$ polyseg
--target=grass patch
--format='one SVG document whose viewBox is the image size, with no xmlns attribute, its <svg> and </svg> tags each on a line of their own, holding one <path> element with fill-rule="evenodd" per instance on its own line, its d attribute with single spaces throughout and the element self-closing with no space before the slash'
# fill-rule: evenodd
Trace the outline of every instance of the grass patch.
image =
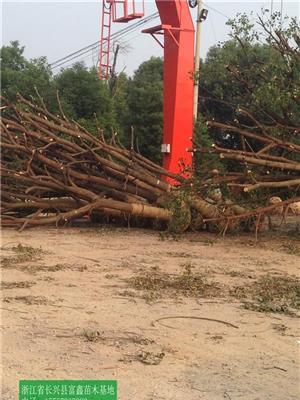
<svg viewBox="0 0 300 400">
<path fill-rule="evenodd" d="M 204 237 L 199 236 L 197 236 L 190 238 L 189 242 L 195 242 L 203 244 L 205 246 L 214 246 L 212 245 L 216 244 L 217 238 L 213 239 L 209 239 Z"/>
<path fill-rule="evenodd" d="M 68 264 L 58 263 L 59 264 L 49 265 L 51 266 L 38 264 L 31 265 L 27 265 L 22 267 L 22 270 L 34 274 L 40 272 L 57 272 L 67 270 L 82 272 L 88 269 L 86 265 L 72 265 Z"/>
<path fill-rule="evenodd" d="M 273 323 L 272 326 L 273 329 L 283 335 L 283 333 L 284 335 L 287 329 L 288 329 L 286 325 L 282 324 Z"/>
<path fill-rule="evenodd" d="M 84 329 L 82 336 L 85 340 L 86 341 L 93 342 L 97 342 L 101 340 L 102 338 L 101 333 L 99 331 L 95 330 L 88 330 Z"/>
<path fill-rule="evenodd" d="M 237 287 L 231 290 L 231 295 L 242 300 L 243 306 L 244 308 L 260 312 L 266 312 L 281 313 L 289 315 L 296 315 L 296 311 L 300 309 L 300 281 L 298 278 L 289 276 L 272 276 L 268 274 L 262 277 L 252 284 L 241 287 Z"/>
<path fill-rule="evenodd" d="M 42 296 L 32 296 L 28 295 L 30 296 L 22 296 L 8 297 L 4 297 L 3 301 L 7 303 L 16 302 L 14 301 L 25 303 L 23 304 L 32 305 L 47 305 L 51 303 L 44 297 Z"/>
<path fill-rule="evenodd" d="M 183 272 L 179 275 L 173 275 L 157 271 L 133 277 L 127 280 L 130 286 L 138 290 L 142 290 L 144 293 L 143 297 L 149 300 L 153 300 L 165 297 L 176 297 L 180 296 L 185 297 L 212 297 L 217 295 L 220 293 L 220 289 L 216 283 L 208 282 L 206 276 L 192 271 L 194 267 L 190 262 L 183 265 Z"/>
<path fill-rule="evenodd" d="M 172 240 L 177 242 L 181 240 L 182 239 L 182 235 L 177 233 L 166 231 L 162 231 L 164 232 L 159 232 L 159 240 L 162 241 Z"/>
<path fill-rule="evenodd" d="M 73 265 L 61 263 L 56 263 L 58 264 L 48 266 L 40 265 L 26 268 L 32 272 L 36 272 L 41 271 L 41 272 L 45 271 L 50 272 L 56 272 L 65 270 L 69 270 L 82 272 L 88 269 L 86 265 Z"/>
<path fill-rule="evenodd" d="M 248 278 L 252 279 L 253 277 L 253 276 L 250 272 L 237 270 L 229 270 L 224 269 L 224 275 L 227 275 L 231 277 Z"/>
<path fill-rule="evenodd" d="M 139 361 L 144 364 L 151 365 L 158 365 L 162 361 L 165 356 L 165 353 L 163 352 L 157 353 L 141 350 L 136 356 L 136 360 Z"/>
<path fill-rule="evenodd" d="M 88 329 L 84 329 L 81 335 L 85 341 L 92 342 L 100 342 L 104 343 L 108 345 L 126 345 L 131 343 L 137 345 L 149 345 L 155 343 L 155 341 L 151 339 L 145 338 L 138 334 L 131 332 L 123 332 L 120 336 L 116 336 L 114 331 L 111 335 L 107 335 L 108 332 L 101 331 Z"/>
<path fill-rule="evenodd" d="M 54 272 L 61 271 L 69 268 L 67 264 L 61 264 L 59 263 L 51 266 L 44 266 L 39 268 L 35 268 L 35 270 L 40 270 L 50 272 Z"/>
<path fill-rule="evenodd" d="M 181 252 L 171 251 L 173 252 L 169 251 L 171 252 L 166 252 L 165 255 L 169 257 L 182 258 L 194 258 L 195 256 L 196 255 L 185 252 Z"/>
<path fill-rule="evenodd" d="M 281 245 L 281 250 L 288 254 L 296 255 L 300 255 L 300 247 L 296 244 L 292 242 L 288 242 Z"/>
<path fill-rule="evenodd" d="M 18 254 L 27 255 L 25 256 L 31 257 L 36 256 L 41 254 L 45 254 L 48 253 L 41 248 L 42 247 L 37 248 L 33 248 L 35 247 L 19 244 L 18 245 L 11 248 L 11 250 L 12 250 Z"/>
<path fill-rule="evenodd" d="M 165 356 L 165 352 L 156 352 L 141 350 L 134 354 L 128 354 L 119 359 L 120 362 L 127 363 L 137 362 L 138 361 L 144 364 L 151 365 L 158 365 L 162 361 Z"/>
<path fill-rule="evenodd" d="M 10 289 L 25 288 L 29 288 L 34 285 L 35 285 L 35 282 L 29 281 L 20 281 L 18 282 L 1 282 L 0 287 L 2 289 Z"/>
<path fill-rule="evenodd" d="M 30 262 L 38 260 L 41 256 L 45 254 L 50 254 L 48 252 L 44 251 L 41 247 L 37 248 L 30 246 L 19 244 L 18 245 L 11 248 L 10 250 L 11 250 L 16 254 L 12 256 L 6 256 L 1 258 L 1 266 L 6 269 L 11 268 L 15 268 L 16 264 L 20 264 L 26 262 Z"/>
<path fill-rule="evenodd" d="M 15 252 L 15 255 L 11 256 L 6 256 L 1 258 L 1 264 L 2 268 L 9 269 L 20 269 L 29 273 L 34 274 L 38 272 L 56 272 L 65 270 L 69 270 L 82 272 L 88 269 L 86 265 L 74 265 L 59 263 L 52 265 L 44 265 L 37 263 L 41 258 L 42 254 L 43 255 L 51 254 L 40 247 L 36 248 L 20 244 L 16 246 L 9 249 Z M 26 265 L 22 265 L 25 263 L 30 263 Z"/>
</svg>

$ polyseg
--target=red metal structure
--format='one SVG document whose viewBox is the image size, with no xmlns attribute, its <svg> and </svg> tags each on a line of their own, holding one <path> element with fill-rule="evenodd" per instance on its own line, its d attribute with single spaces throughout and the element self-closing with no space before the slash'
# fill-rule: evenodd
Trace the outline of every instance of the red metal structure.
<svg viewBox="0 0 300 400">
<path fill-rule="evenodd" d="M 102 5 L 102 14 L 101 29 L 100 44 L 99 67 L 99 77 L 104 80 L 108 80 L 110 75 L 110 43 L 112 15 L 111 10 L 111 4 L 103 0 Z"/>
<path fill-rule="evenodd" d="M 111 0 L 110 1 L 112 8 L 112 14 L 113 22 L 128 22 L 134 19 L 144 16 L 144 1 L 136 0 L 115 0 L 111 1 Z"/>
<path fill-rule="evenodd" d="M 100 44 L 99 67 L 99 76 L 101 80 L 109 80 L 112 65 L 111 64 L 111 23 L 113 22 L 126 23 L 137 18 L 144 16 L 144 1 L 136 0 L 102 0 L 102 14 L 101 25 Z"/>
<path fill-rule="evenodd" d="M 192 147 L 193 123 L 193 83 L 192 74 L 194 70 L 194 27 L 187 0 L 156 0 L 156 4 L 161 18 L 161 25 L 142 31 L 151 34 L 154 38 L 164 50 L 164 123 L 162 152 L 164 153 L 163 162 L 163 166 L 171 172 L 178 173 L 182 173 L 186 176 L 190 174 L 192 166 L 192 154 L 186 150 Z M 112 12 L 113 20 L 117 22 L 127 22 L 142 15 L 137 13 L 134 5 L 136 0 L 129 0 L 119 1 L 109 0 L 110 8 Z M 117 16 L 114 10 L 118 3 L 122 3 L 123 11 L 123 15 Z M 106 72 L 101 76 L 106 79 L 107 66 L 110 61 L 101 64 L 101 53 L 100 56 L 100 67 Z M 101 38 L 101 47 L 102 49 L 109 44 L 109 39 L 102 35 Z M 163 36 L 163 42 L 158 39 Z"/>
</svg>

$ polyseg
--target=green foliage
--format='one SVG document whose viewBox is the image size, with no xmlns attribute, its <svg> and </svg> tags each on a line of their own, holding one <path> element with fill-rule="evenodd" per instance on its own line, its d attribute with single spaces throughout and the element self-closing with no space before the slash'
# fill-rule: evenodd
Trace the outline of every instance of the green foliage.
<svg viewBox="0 0 300 400">
<path fill-rule="evenodd" d="M 17 93 L 21 93 L 26 98 L 37 97 L 35 87 L 43 98 L 49 110 L 53 112 L 59 112 L 56 93 L 58 91 L 63 112 L 69 118 L 77 121 L 92 133 L 98 134 L 96 116 L 100 127 L 108 138 L 112 131 L 117 131 L 122 139 L 124 135 L 124 125 L 127 119 L 128 110 L 126 99 L 127 78 L 124 73 L 119 77 L 113 94 L 109 89 L 109 85 L 99 80 L 96 68 L 88 69 L 84 64 L 78 63 L 69 68 L 63 70 L 54 76 L 45 57 L 31 60 L 27 60 L 24 55 L 24 47 L 20 46 L 19 42 L 16 41 L 7 46 L 3 46 L 0 50 L 2 67 L 1 84 L 3 93 L 9 100 L 15 100 Z"/>
<path fill-rule="evenodd" d="M 35 86 L 42 93 L 46 102 L 51 106 L 54 92 L 51 80 L 52 77 L 50 68 L 45 57 L 42 57 L 28 61 L 24 56 L 24 47 L 21 47 L 18 41 L 14 41 L 8 46 L 4 46 L 0 49 L 1 65 L 1 87 L 4 95 L 10 100 L 14 100 L 18 92 L 27 97 L 35 94 Z"/>
<path fill-rule="evenodd" d="M 296 310 L 300 310 L 300 282 L 297 277 L 289 276 L 280 276 L 264 275 L 257 281 L 248 286 L 238 287 L 233 290 L 232 294 L 242 299 L 244 308 L 260 312 L 268 312 L 281 313 L 289 315 L 296 315 Z"/>
<path fill-rule="evenodd" d="M 245 14 L 241 14 L 235 19 L 227 21 L 232 28 L 231 39 L 210 49 L 206 59 L 202 66 L 202 70 L 199 78 L 201 91 L 203 96 L 202 105 L 203 114 L 208 118 L 216 118 L 221 121 L 234 122 L 236 108 L 243 106 L 251 112 L 267 123 L 271 123 L 271 118 L 275 116 L 283 120 L 288 118 L 292 125 L 300 120 L 300 110 L 295 100 L 300 94 L 300 62 L 299 57 L 293 57 L 277 48 L 272 35 L 267 35 L 264 41 L 261 40 L 262 36 L 261 27 L 255 26 Z M 261 20 L 271 32 L 280 29 L 280 14 L 275 13 L 271 20 L 264 21 L 264 13 Z M 282 29 L 282 34 L 291 39 L 300 29 L 292 18 L 289 22 L 287 27 Z"/>
<path fill-rule="evenodd" d="M 62 106 L 68 117 L 79 120 L 82 125 L 94 132 L 96 131 L 96 124 L 95 117 L 96 115 L 101 127 L 108 132 L 116 127 L 113 104 L 107 85 L 99 79 L 95 67 L 89 70 L 81 63 L 76 63 L 75 65 L 60 72 L 54 79 L 55 85 L 60 95 Z"/>
<path fill-rule="evenodd" d="M 299 102 L 295 101 L 300 95 L 300 62 L 299 51 L 297 55 L 297 45 L 294 41 L 294 37 L 300 34 L 300 30 L 296 20 L 285 18 L 285 22 L 281 24 L 281 17 L 280 13 L 274 13 L 271 18 L 264 10 L 258 21 L 257 26 L 250 24 L 249 19 L 245 14 L 240 15 L 234 20 L 228 22 L 232 29 L 232 37 L 239 39 L 240 46 L 245 54 L 245 64 L 239 67 L 238 76 L 246 82 L 242 88 L 249 94 L 250 106 L 251 110 L 257 115 L 259 120 L 271 124 L 273 116 L 282 121 L 292 124 L 299 124 L 300 118 Z M 282 48 L 278 43 L 278 34 L 286 39 L 288 47 Z M 265 35 L 265 41 L 261 44 L 260 40 L 261 32 L 262 28 Z M 274 129 L 273 134 L 275 135 L 281 131 Z"/>
<path fill-rule="evenodd" d="M 246 14 L 240 14 L 228 23 L 232 30 L 230 39 L 210 48 L 205 60 L 201 62 L 200 76 L 196 77 L 200 85 L 200 106 L 202 117 L 200 123 L 195 127 L 195 146 L 210 147 L 213 142 L 229 148 L 241 149 L 241 142 L 239 136 L 213 129 L 208 131 L 204 121 L 208 119 L 215 119 L 221 122 L 252 127 L 254 122 L 238 111 L 242 108 L 246 109 L 268 128 L 268 133 L 283 139 L 290 138 L 292 131 L 282 127 L 299 125 L 300 117 L 300 57 L 292 55 L 296 45 L 295 38 L 299 37 L 299 27 L 294 19 L 284 20 L 282 30 L 280 25 L 281 15 L 275 12 L 272 17 L 264 12 L 256 25 Z M 161 161 L 160 149 L 163 127 L 163 59 L 153 57 L 140 65 L 132 78 L 128 78 L 123 72 L 109 85 L 99 80 L 95 68 L 88 69 L 84 64 L 77 63 L 53 76 L 48 63 L 44 57 L 28 61 L 24 55 L 24 48 L 16 41 L 0 49 L 2 68 L 1 82 L 3 93 L 10 99 L 14 99 L 18 91 L 26 97 L 36 96 L 34 86 L 38 88 L 50 110 L 57 112 L 56 90 L 58 90 L 64 113 L 70 118 L 75 119 L 93 133 L 97 135 L 96 116 L 107 137 L 111 135 L 112 130 L 118 133 L 120 141 L 128 147 L 131 142 L 131 126 L 134 126 L 134 135 L 142 154 L 157 162 Z M 211 154 L 195 153 L 197 172 L 200 176 L 213 168 L 221 169 L 218 157 Z M 291 45 L 291 49 L 287 51 L 281 48 L 276 41 L 275 32 L 281 32 Z M 227 160 L 225 167 L 235 171 L 241 165 Z M 250 139 L 249 144 L 255 149 L 260 145 Z M 299 143 L 299 139 L 293 137 L 294 143 Z M 279 156 L 285 156 L 284 152 Z"/>
<path fill-rule="evenodd" d="M 128 117 L 127 124 L 129 129 L 131 125 L 135 127 L 135 134 L 138 139 L 139 148 L 142 154 L 159 163 L 161 159 L 160 147 L 162 139 L 163 121 L 163 63 L 161 58 L 151 57 L 149 61 L 142 63 L 128 84 L 128 92 L 127 96 L 128 108 Z"/>
<path fill-rule="evenodd" d="M 296 20 L 285 18 L 281 25 L 281 13 L 274 13 L 271 18 L 268 11 L 264 11 L 255 23 L 246 14 L 238 14 L 236 18 L 228 21 L 231 31 L 231 36 L 229 40 L 211 48 L 204 62 L 199 77 L 202 115 L 204 119 L 215 120 L 247 130 L 251 130 L 259 135 L 266 133 L 271 136 L 299 144 L 300 142 L 292 128 L 300 125 L 300 109 L 299 105 L 300 91 L 300 59 L 299 52 L 300 30 Z M 210 135 L 216 143 L 224 147 L 243 150 L 243 146 L 240 136 L 214 128 L 209 130 Z M 263 144 L 253 139 L 247 139 L 249 148 L 255 151 L 259 150 Z M 297 153 L 291 153 L 287 150 L 282 149 L 274 155 L 296 159 Z M 233 161 L 226 161 L 227 167 L 232 171 L 238 171 L 244 166 Z M 254 175 L 262 170 L 260 166 L 252 169 Z M 285 46 L 281 43 L 280 38 L 284 38 Z M 255 117 L 255 121 L 249 117 L 250 114 Z M 263 125 L 263 129 L 256 128 Z M 248 112 L 247 116 L 244 111 Z"/>
<path fill-rule="evenodd" d="M 124 144 L 129 146 L 131 142 L 131 126 L 133 126 L 136 142 L 141 153 L 158 162 L 161 158 L 160 147 L 162 135 L 163 117 L 162 73 L 163 65 L 161 58 L 152 58 L 141 65 L 135 73 L 132 79 L 128 79 L 123 72 L 109 84 L 99 80 L 96 68 L 88 69 L 84 64 L 78 63 L 68 68 L 62 70 L 54 77 L 45 57 L 28 61 L 24 55 L 24 48 L 17 41 L 1 48 L 2 73 L 1 84 L 4 95 L 14 101 L 18 92 L 28 98 L 37 96 L 35 90 L 36 86 L 50 111 L 60 113 L 55 92 L 59 93 L 60 102 L 64 113 L 68 118 L 75 120 L 95 135 L 99 134 L 96 119 L 99 127 L 103 129 L 105 137 L 110 137 L 113 132 L 118 134 L 118 139 Z"/>
<path fill-rule="evenodd" d="M 171 219 L 168 223 L 168 232 L 172 234 L 178 234 L 183 232 L 187 230 L 190 225 L 191 221 L 191 209 L 188 202 L 188 198 L 189 194 L 188 191 L 180 190 L 180 191 L 172 193 L 172 196 L 169 197 L 164 206 L 171 211 L 172 215 Z"/>
<path fill-rule="evenodd" d="M 119 140 L 124 144 L 126 143 L 126 137 L 128 143 L 128 120 L 130 116 L 128 104 L 127 99 L 127 94 L 129 90 L 129 81 L 125 73 L 120 73 L 115 82 L 113 87 L 111 91 L 113 105 L 115 118 L 115 127 L 116 125 L 115 131 L 118 135 Z"/>
<path fill-rule="evenodd" d="M 197 177 L 206 176 L 213 169 L 218 169 L 218 171 L 223 171 L 224 167 L 220 161 L 219 156 L 216 154 L 211 153 L 195 152 L 194 155 L 194 169 Z M 208 130 L 203 118 L 199 118 L 201 119 L 195 124 L 194 131 L 194 148 L 211 148 L 214 142 L 212 138 L 209 134 Z"/>
</svg>

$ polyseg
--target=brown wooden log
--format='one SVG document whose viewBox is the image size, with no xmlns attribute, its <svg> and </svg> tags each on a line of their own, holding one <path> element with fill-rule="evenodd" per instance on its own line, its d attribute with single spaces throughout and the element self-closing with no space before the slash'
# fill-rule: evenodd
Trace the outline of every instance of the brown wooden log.
<svg viewBox="0 0 300 400">
<path fill-rule="evenodd" d="M 179 193 L 168 183 L 162 180 L 163 175 L 178 181 L 186 188 L 192 188 L 189 181 L 174 174 L 170 174 L 161 167 L 132 150 L 127 150 L 113 141 L 109 144 L 104 139 L 95 137 L 77 123 L 49 113 L 46 108 L 37 106 L 21 98 L 21 107 L 8 104 L 9 113 L 1 120 L 2 167 L 1 172 L 3 193 L 2 198 L 2 225 L 20 227 L 66 223 L 81 216 L 96 213 L 118 217 L 135 216 L 142 219 L 148 218 L 166 222 L 174 232 L 181 232 L 193 225 L 194 229 L 199 229 L 205 221 L 224 233 L 237 227 L 240 219 L 246 218 L 248 211 L 236 204 L 224 201 L 212 205 L 199 196 Z M 219 153 L 221 157 L 234 159 L 238 161 L 288 171 L 285 177 L 278 177 L 278 182 L 270 181 L 267 175 L 255 176 L 256 182 L 251 174 L 243 173 L 224 176 L 214 173 L 202 179 L 200 186 L 207 194 L 207 189 L 223 183 L 248 188 L 258 185 L 262 187 L 273 187 L 274 182 L 284 188 L 285 180 L 299 185 L 299 179 L 290 179 L 289 172 L 300 171 L 299 163 L 279 155 L 271 155 L 266 152 L 276 147 L 289 148 L 294 152 L 298 152 L 297 145 L 291 148 L 289 142 L 275 141 L 265 132 L 260 136 L 255 128 L 251 133 L 246 129 L 237 128 L 233 132 L 265 142 L 264 151 L 256 153 L 244 150 L 223 149 L 217 146 L 209 151 Z M 48 212 L 55 212 L 57 215 L 44 215 Z M 227 126 L 227 132 L 233 128 Z"/>
<path fill-rule="evenodd" d="M 151 218 L 168 221 L 171 217 L 170 211 L 159 208 L 146 205 L 136 204 L 129 204 L 107 199 L 102 199 L 81 207 L 65 212 L 57 214 L 59 215 L 48 217 L 36 217 L 31 219 L 25 218 L 17 218 L 17 223 L 15 222 L 16 218 L 6 215 L 2 222 L 4 226 L 10 226 L 9 221 L 13 221 L 13 225 L 22 225 L 25 223 L 29 226 L 45 225 L 62 222 L 66 223 L 72 220 L 72 219 L 80 217 L 90 212 L 99 210 L 103 212 L 106 209 L 110 210 L 110 209 L 119 211 L 131 215 L 147 218 Z"/>
<path fill-rule="evenodd" d="M 244 191 L 246 192 L 250 192 L 257 189 L 266 188 L 279 188 L 296 186 L 300 186 L 300 179 L 290 179 L 290 180 L 275 182 L 259 182 L 255 184 L 252 184 L 244 185 Z"/>
<path fill-rule="evenodd" d="M 216 153 L 221 153 L 221 154 L 225 153 L 230 154 L 236 154 L 244 156 L 251 157 L 259 159 L 264 159 L 272 161 L 286 162 L 287 163 L 298 164 L 297 161 L 292 160 L 282 157 L 276 156 L 272 156 L 267 154 L 261 153 L 250 152 L 238 150 L 222 148 L 214 144 L 212 146 Z"/>
<path fill-rule="evenodd" d="M 208 222 L 214 222 L 226 219 L 236 219 L 245 220 L 250 217 L 259 215 L 260 214 L 268 213 L 274 209 L 278 207 L 286 206 L 293 203 L 300 201 L 300 197 L 293 197 L 293 198 L 283 201 L 279 203 L 264 207 L 259 207 L 254 209 L 254 210 L 243 212 L 245 213 L 239 213 L 235 215 L 229 217 L 225 216 L 221 216 L 213 218 L 208 218 L 203 221 Z"/>
<path fill-rule="evenodd" d="M 235 154 L 221 153 L 220 156 L 221 159 L 228 159 L 240 161 L 250 163 L 248 164 L 253 164 L 271 168 L 283 169 L 293 171 L 300 171 L 300 163 L 295 164 L 293 163 L 282 162 L 278 162 L 260 159 L 258 159 L 254 157 L 250 157 L 244 156 L 240 154 Z"/>
<path fill-rule="evenodd" d="M 233 134 L 236 133 L 241 135 L 247 137 L 257 140 L 257 141 L 269 144 L 275 144 L 280 147 L 284 147 L 289 149 L 291 151 L 300 152 L 300 146 L 294 143 L 287 141 L 283 141 L 274 137 L 267 136 L 263 134 L 259 134 L 251 132 L 236 126 L 224 124 L 225 123 L 221 123 L 214 121 L 207 121 L 207 126 L 210 127 L 217 128 L 224 131 L 228 131 Z"/>
</svg>

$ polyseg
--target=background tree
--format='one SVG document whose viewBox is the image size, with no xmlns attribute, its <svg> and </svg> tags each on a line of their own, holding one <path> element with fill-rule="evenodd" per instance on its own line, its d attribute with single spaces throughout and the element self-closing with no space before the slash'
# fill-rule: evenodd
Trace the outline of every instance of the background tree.
<svg viewBox="0 0 300 400">
<path fill-rule="evenodd" d="M 129 113 L 129 109 L 127 99 L 128 94 L 129 90 L 129 81 L 127 75 L 122 71 L 114 80 L 114 84 L 112 88 L 111 86 L 110 92 L 114 110 L 115 122 L 116 127 L 115 131 L 118 135 L 118 138 L 123 144 L 128 143 L 128 126 L 130 117 Z"/>
<path fill-rule="evenodd" d="M 95 116 L 106 137 L 111 137 L 112 131 L 117 133 L 121 142 L 127 146 L 131 144 L 131 126 L 133 126 L 136 139 L 141 152 L 155 161 L 161 161 L 160 147 L 162 138 L 163 116 L 163 80 L 162 76 L 163 66 L 162 59 L 154 57 L 140 65 L 131 80 L 123 73 L 119 74 L 114 81 L 113 86 L 99 80 L 96 68 L 88 68 L 82 63 L 78 63 L 61 71 L 54 76 L 45 57 L 28 61 L 24 55 L 24 48 L 17 41 L 1 48 L 2 73 L 1 78 L 2 89 L 7 98 L 13 100 L 18 92 L 27 97 L 37 97 L 35 86 L 52 112 L 59 112 L 56 96 L 58 90 L 63 110 L 67 117 L 76 120 L 94 134 L 98 134 Z"/>
<path fill-rule="evenodd" d="M 299 65 L 299 57 L 293 49 L 290 55 L 290 50 L 279 48 L 277 33 L 291 43 L 299 33 L 299 28 L 295 19 L 285 20 L 286 28 L 281 28 L 281 17 L 279 13 L 274 13 L 270 19 L 265 11 L 258 20 L 258 26 L 251 22 L 248 16 L 244 14 L 238 15 L 236 19 L 227 21 L 232 29 L 230 40 L 211 48 L 208 53 L 206 60 L 202 63 L 199 79 L 200 89 L 200 103 L 201 111 L 206 119 L 216 119 L 221 122 L 235 123 L 238 119 L 242 119 L 242 115 L 237 115 L 236 110 L 241 107 L 245 108 L 260 120 L 269 125 L 276 121 L 283 123 L 288 121 L 292 125 L 300 120 L 299 101 L 300 72 Z M 215 139 L 226 143 L 230 146 L 239 146 L 240 142 L 235 135 L 220 135 L 220 131 L 212 130 L 211 133 Z M 292 46 L 297 46 L 296 41 Z"/>
<path fill-rule="evenodd" d="M 160 145 L 162 141 L 163 119 L 163 62 L 161 58 L 155 57 L 151 57 L 149 60 L 141 64 L 128 84 L 127 94 L 128 112 L 127 128 L 129 132 L 130 126 L 134 126 L 135 130 L 135 135 L 138 139 L 139 149 L 142 154 L 159 163 L 161 159 Z M 129 133 L 126 140 L 129 141 Z"/>
<path fill-rule="evenodd" d="M 89 69 L 82 63 L 77 63 L 71 67 L 61 71 L 54 79 L 54 83 L 57 90 L 58 90 L 64 112 L 71 118 L 76 120 L 94 133 L 97 133 L 95 115 L 99 122 L 100 127 L 104 129 L 107 133 L 116 128 L 116 119 L 112 99 L 107 84 L 99 79 L 96 68 Z"/>
<path fill-rule="evenodd" d="M 254 26 L 245 14 L 227 22 L 232 27 L 231 40 L 211 51 L 211 57 L 206 61 L 200 77 L 202 92 L 210 94 L 204 97 L 203 103 L 210 135 L 214 138 L 214 146 L 209 151 L 215 153 L 227 162 L 228 171 L 239 172 L 235 177 L 241 181 L 230 185 L 242 188 L 247 192 L 259 189 L 263 189 L 260 193 L 267 195 L 275 192 L 288 198 L 300 189 L 300 158 L 300 110 L 299 106 L 300 92 L 300 31 L 296 19 L 287 19 L 282 23 L 280 13 L 274 13 L 271 17 L 265 11 Z M 218 74 L 222 77 L 220 81 L 215 77 L 209 78 L 204 71 Z M 210 69 L 211 58 L 215 59 L 216 70 Z"/>
<path fill-rule="evenodd" d="M 25 98 L 37 97 L 36 88 L 43 98 L 49 109 L 54 112 L 59 112 L 56 93 L 58 91 L 64 113 L 70 118 L 75 119 L 93 133 L 97 135 L 96 115 L 99 125 L 107 136 L 111 136 L 112 131 L 118 131 L 122 141 L 124 134 L 124 124 L 127 118 L 126 92 L 127 78 L 125 74 L 121 74 L 117 81 L 113 96 L 110 92 L 107 84 L 99 80 L 96 68 L 87 68 L 83 63 L 78 63 L 61 71 L 53 77 L 51 69 L 45 57 L 29 60 L 24 55 L 24 47 L 20 45 L 18 41 L 14 41 L 7 46 L 3 46 L 0 50 L 2 68 L 1 79 L 1 87 L 4 95 L 11 100 L 15 100 L 17 93 L 21 93 Z"/>
<path fill-rule="evenodd" d="M 36 86 L 42 94 L 50 109 L 53 107 L 54 91 L 52 80 L 52 75 L 50 67 L 45 56 L 31 60 L 27 60 L 24 55 L 24 47 L 20 46 L 19 41 L 12 41 L 9 46 L 4 46 L 0 49 L 1 65 L 1 87 L 3 92 L 8 99 L 14 100 L 18 92 L 28 97 L 36 94 L 34 89 Z"/>
</svg>

